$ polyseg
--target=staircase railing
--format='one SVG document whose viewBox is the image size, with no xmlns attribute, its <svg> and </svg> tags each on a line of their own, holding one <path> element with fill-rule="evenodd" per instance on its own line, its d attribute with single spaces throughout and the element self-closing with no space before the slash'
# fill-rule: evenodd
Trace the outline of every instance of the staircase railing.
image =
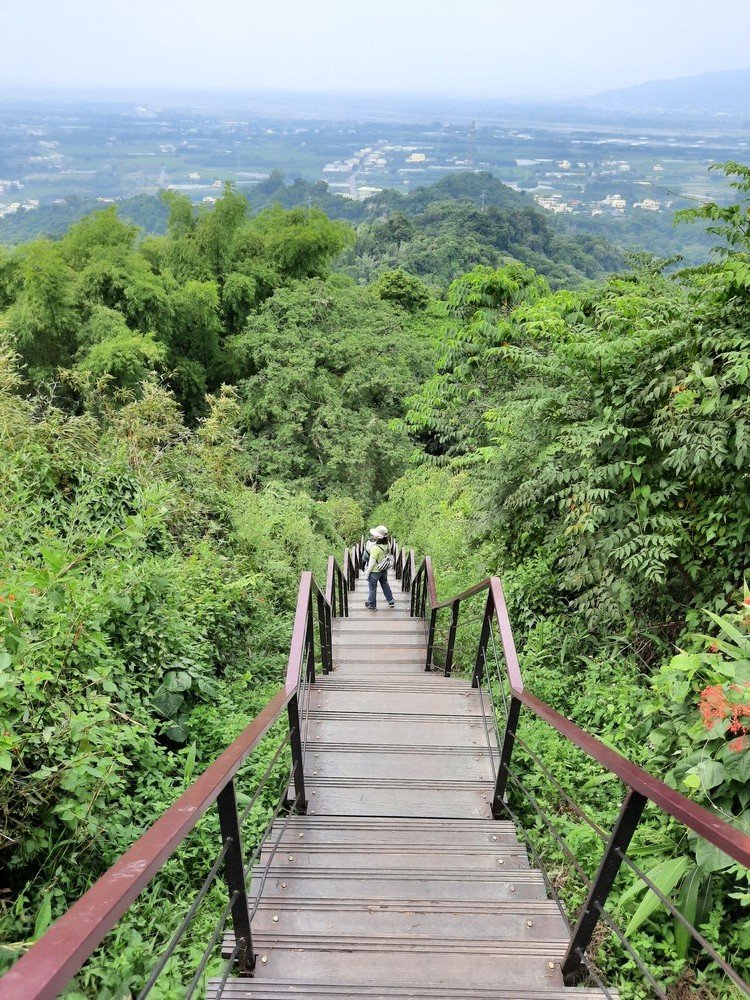
<svg viewBox="0 0 750 1000">
<path fill-rule="evenodd" d="M 742 866 L 750 867 L 750 836 L 659 780 L 555 710 L 526 688 L 519 663 L 500 578 L 491 576 L 449 600 L 437 602 L 434 570 L 428 556 L 417 569 L 414 553 L 394 544 L 397 571 L 404 589 L 411 591 L 411 615 L 426 619 L 428 639 L 425 670 L 435 669 L 437 619 L 441 609 L 451 612 L 446 641 L 440 648 L 442 673 L 451 675 L 457 632 L 461 624 L 480 625 L 476 653 L 472 657 L 472 686 L 479 690 L 495 777 L 491 814 L 496 818 L 507 815 L 516 823 L 567 920 L 568 915 L 535 843 L 512 804 L 515 796 L 534 814 L 584 885 L 586 900 L 569 923 L 570 939 L 561 967 L 566 984 L 571 986 L 587 976 L 611 998 L 588 949 L 600 924 L 617 940 L 654 995 L 667 1000 L 668 994 L 636 951 L 606 904 L 623 864 L 632 871 L 658 899 L 713 964 L 718 967 L 743 996 L 750 997 L 750 986 L 628 854 L 628 849 L 648 802 Z M 528 710 L 626 786 L 617 820 L 608 833 L 587 814 L 571 792 L 560 784 L 535 750 L 518 732 L 522 710 Z M 530 784 L 513 764 L 513 751 L 517 743 L 567 807 L 593 830 L 604 845 L 598 868 L 591 879 L 532 790 L 537 787 L 537 778 Z M 486 593 L 483 610 L 460 623 L 460 616 L 466 602 Z M 498 734 L 496 744 L 489 726 Z"/>
<path fill-rule="evenodd" d="M 353 564 L 345 557 L 343 570 L 334 559 L 329 560 L 325 593 L 309 571 L 301 575 L 285 682 L 269 702 L 219 758 L 177 800 L 88 891 L 45 933 L 0 980 L 0 1000 L 53 1000 L 71 982 L 103 940 L 214 804 L 218 813 L 221 846 L 191 904 L 136 998 L 145 1000 L 184 937 L 193 917 L 223 870 L 229 898 L 184 994 L 188 1000 L 200 985 L 207 964 L 231 917 L 236 945 L 224 967 L 222 985 L 235 966 L 240 975 L 252 976 L 255 964 L 251 921 L 260 903 L 265 877 L 251 899 L 248 893 L 248 878 L 258 859 L 263 841 L 279 815 L 306 812 L 304 757 L 310 688 L 316 681 L 316 661 L 327 674 L 332 668 L 331 618 L 348 614 L 347 587 Z M 237 774 L 272 730 L 280 737 L 265 771 L 240 812 Z M 249 862 L 243 852 L 243 825 L 256 807 L 271 809 L 267 799 L 280 784 L 283 790 Z"/>
</svg>

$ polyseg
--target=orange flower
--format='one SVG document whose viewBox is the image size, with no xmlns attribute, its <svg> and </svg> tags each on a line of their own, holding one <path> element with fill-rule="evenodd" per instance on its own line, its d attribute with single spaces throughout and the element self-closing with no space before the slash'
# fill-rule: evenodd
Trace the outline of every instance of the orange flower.
<svg viewBox="0 0 750 1000">
<path fill-rule="evenodd" d="M 742 752 L 750 747 L 750 739 L 746 734 L 736 738 L 729 742 L 728 746 L 730 750 L 737 752 Z"/>
</svg>

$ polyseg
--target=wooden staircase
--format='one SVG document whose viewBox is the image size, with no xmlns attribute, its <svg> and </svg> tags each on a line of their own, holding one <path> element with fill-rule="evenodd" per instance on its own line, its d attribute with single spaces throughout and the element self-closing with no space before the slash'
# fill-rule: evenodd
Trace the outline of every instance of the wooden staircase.
<svg viewBox="0 0 750 1000">
<path fill-rule="evenodd" d="M 497 758 L 495 735 L 484 723 L 479 694 L 468 681 L 424 672 L 426 652 L 423 621 L 409 616 L 409 595 L 395 590 L 396 608 L 391 611 L 379 593 L 377 613 L 364 609 L 366 586 L 362 580 L 349 596 L 350 617 L 333 620 L 333 674 L 320 676 L 310 691 L 306 727 L 305 767 L 308 814 L 276 821 L 253 875 L 251 894 L 265 881 L 253 928 L 257 964 L 254 978 L 209 982 L 209 1000 L 259 1000 L 284 996 L 327 997 L 494 998 L 498 1000 L 552 1000 L 603 997 L 601 990 L 564 988 L 559 967 L 570 937 L 558 906 L 547 897 L 541 873 L 533 869 L 511 823 L 492 820 L 489 806 L 494 782 L 492 754 Z M 224 939 L 224 953 L 230 955 L 234 942 L 230 933 Z"/>
</svg>

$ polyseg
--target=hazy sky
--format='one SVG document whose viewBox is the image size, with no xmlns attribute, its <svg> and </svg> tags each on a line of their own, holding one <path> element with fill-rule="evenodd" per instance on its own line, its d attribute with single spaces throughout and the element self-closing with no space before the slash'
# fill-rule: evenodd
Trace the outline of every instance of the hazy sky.
<svg viewBox="0 0 750 1000">
<path fill-rule="evenodd" d="M 121 87 L 171 87 L 447 94 L 503 98 L 573 96 L 655 79 L 750 66 L 750 1 L 741 0 L 513 0 L 197 0 L 0 0 L 0 86 Z"/>
</svg>

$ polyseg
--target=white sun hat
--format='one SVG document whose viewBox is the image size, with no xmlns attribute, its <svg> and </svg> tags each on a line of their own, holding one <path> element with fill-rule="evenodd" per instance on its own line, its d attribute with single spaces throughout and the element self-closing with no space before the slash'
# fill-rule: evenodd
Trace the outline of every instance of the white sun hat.
<svg viewBox="0 0 750 1000">
<path fill-rule="evenodd" d="M 379 525 L 375 527 L 370 529 L 370 534 L 373 539 L 377 540 L 381 540 L 387 537 L 388 533 L 388 528 L 384 525 Z"/>
</svg>

